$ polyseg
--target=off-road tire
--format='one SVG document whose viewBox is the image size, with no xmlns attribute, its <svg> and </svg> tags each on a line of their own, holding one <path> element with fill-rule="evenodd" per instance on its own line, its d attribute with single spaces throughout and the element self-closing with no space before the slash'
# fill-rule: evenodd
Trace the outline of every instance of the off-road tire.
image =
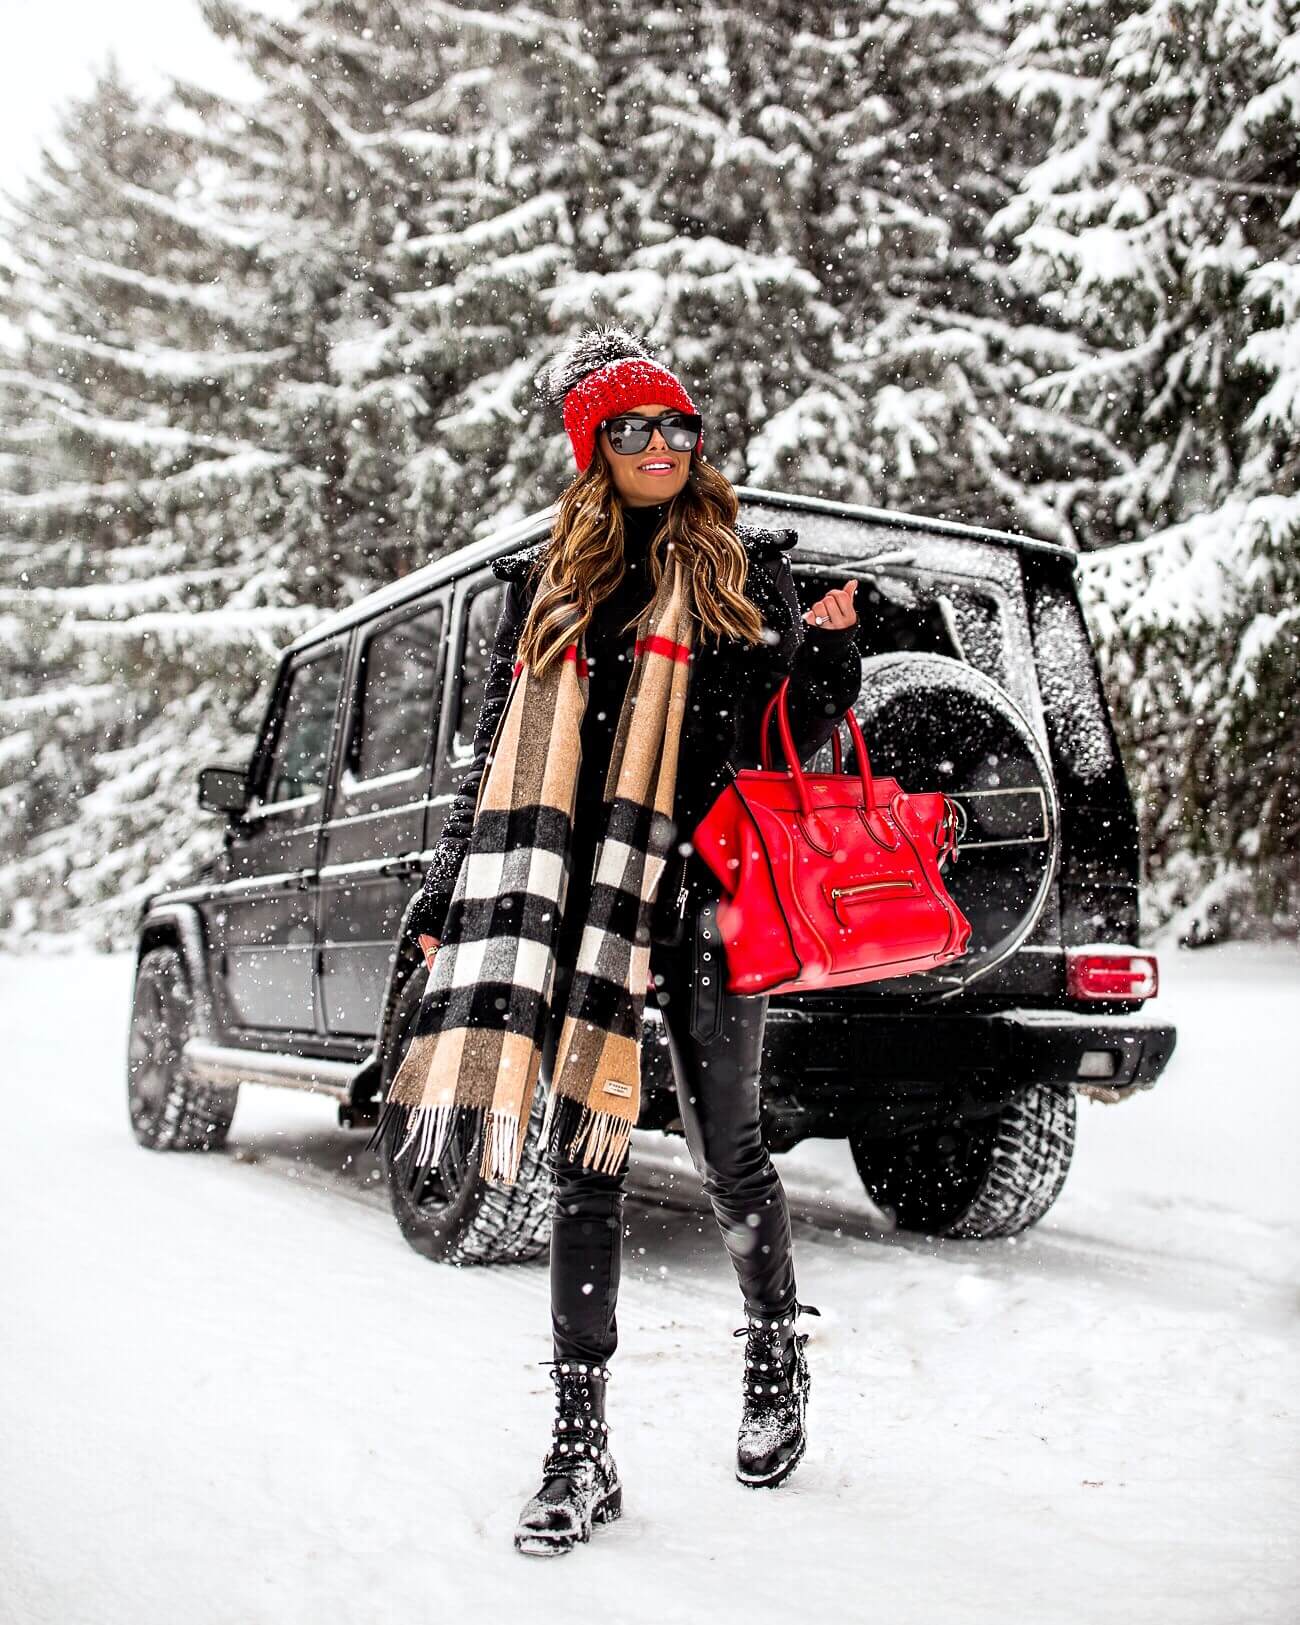
<svg viewBox="0 0 1300 1625">
<path fill-rule="evenodd" d="M 138 962 L 135 976 L 127 1058 L 127 1100 L 129 1120 L 136 1140 L 148 1149 L 164 1151 L 209 1151 L 219 1149 L 227 1139 L 238 1097 L 238 1085 L 218 1087 L 191 1078 L 180 1057 L 191 1030 L 193 996 L 188 972 L 179 949 L 166 943 L 148 949 Z"/>
<path fill-rule="evenodd" d="M 933 1125 L 889 1140 L 851 1137 L 850 1146 L 861 1177 L 874 1202 L 892 1212 L 900 1229 L 962 1239 L 989 1239 L 1014 1235 L 1039 1221 L 1053 1204 L 1065 1184 L 1075 1143 L 1076 1099 L 1073 1088 L 1036 1083 L 991 1117 L 950 1125 Z"/>
<path fill-rule="evenodd" d="M 549 1250 L 551 1220 L 550 1207 L 551 1175 L 542 1155 L 541 1127 L 546 1091 L 539 1089 L 533 1102 L 517 1180 L 512 1186 L 489 1183 L 480 1177 L 481 1131 L 465 1129 L 454 1135 L 435 1174 L 425 1178 L 421 1193 L 410 1191 L 404 1163 L 415 1155 L 412 1147 L 403 1159 L 396 1159 L 400 1124 L 384 1136 L 378 1151 L 394 1214 L 408 1245 L 428 1259 L 453 1265 L 516 1263 L 538 1258 Z M 408 1045 L 425 983 L 424 971 L 417 969 L 398 996 L 385 1046 L 383 1066 L 383 1097 Z"/>
<path fill-rule="evenodd" d="M 1050 758 L 1028 717 L 1006 687 L 967 662 L 936 654 L 904 651 L 867 657 L 862 663 L 862 689 L 854 710 L 871 745 L 871 770 L 911 789 L 941 790 L 955 798 L 959 816 L 959 855 L 945 870 L 944 883 L 972 926 L 968 947 L 959 959 L 876 986 L 877 993 L 946 997 L 984 977 L 1028 940 L 1048 906 L 1060 861 L 1061 818 Z M 997 814 L 995 838 L 980 833 L 976 809 L 1009 794 L 1019 812 Z M 829 743 L 818 753 L 824 771 L 831 771 L 833 758 Z"/>
</svg>

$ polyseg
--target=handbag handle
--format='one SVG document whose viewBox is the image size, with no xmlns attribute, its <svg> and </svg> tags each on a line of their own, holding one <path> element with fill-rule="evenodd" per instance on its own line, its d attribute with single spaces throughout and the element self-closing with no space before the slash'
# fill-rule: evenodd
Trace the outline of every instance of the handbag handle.
<svg viewBox="0 0 1300 1625">
<path fill-rule="evenodd" d="M 765 707 L 761 724 L 760 755 L 762 769 L 772 771 L 769 749 L 770 719 L 775 708 L 782 746 L 787 758 L 788 769 L 793 777 L 801 814 L 806 819 L 812 814 L 803 771 L 795 748 L 788 712 L 788 691 L 790 678 L 785 676 Z M 838 730 L 840 721 L 847 722 L 852 739 L 864 798 L 864 812 L 870 812 L 875 802 L 874 782 L 864 737 L 854 711 L 849 707 L 836 722 L 836 731 L 833 737 L 837 772 L 841 767 Z"/>
<path fill-rule="evenodd" d="M 838 721 L 835 730 L 831 737 L 833 761 L 832 772 L 838 775 L 844 771 L 842 757 L 842 751 Z M 874 774 L 871 780 L 874 786 Z M 858 747 L 854 743 L 854 751 Z"/>
</svg>

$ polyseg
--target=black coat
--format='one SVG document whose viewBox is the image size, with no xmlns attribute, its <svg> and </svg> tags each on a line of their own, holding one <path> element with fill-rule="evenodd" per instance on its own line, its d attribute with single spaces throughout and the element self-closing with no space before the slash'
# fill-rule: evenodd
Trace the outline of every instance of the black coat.
<svg viewBox="0 0 1300 1625">
<path fill-rule="evenodd" d="M 766 703 L 784 676 L 790 674 L 789 713 L 797 750 L 805 763 L 831 735 L 836 720 L 856 702 L 862 682 L 855 628 L 814 627 L 804 620 L 786 550 L 797 542 L 797 531 L 737 524 L 736 533 L 749 555 L 744 592 L 762 616 L 769 638 L 754 647 L 738 639 L 699 635 L 693 654 L 674 798 L 675 846 L 682 845 L 729 780 L 726 762 L 738 768 L 759 765 L 758 729 Z M 549 537 L 494 562 L 494 573 L 507 582 L 474 740 L 472 762 L 459 784 L 421 889 L 413 896 L 402 924 L 403 934 L 440 936 L 472 827 L 475 804 L 490 745 L 509 692 L 520 632 L 532 599 L 529 570 L 550 544 Z M 673 850 L 656 894 L 651 930 L 654 941 L 672 941 L 677 934 L 681 885 L 717 888 L 700 860 Z M 775 720 L 771 727 L 770 761 L 779 768 L 783 760 Z"/>
</svg>

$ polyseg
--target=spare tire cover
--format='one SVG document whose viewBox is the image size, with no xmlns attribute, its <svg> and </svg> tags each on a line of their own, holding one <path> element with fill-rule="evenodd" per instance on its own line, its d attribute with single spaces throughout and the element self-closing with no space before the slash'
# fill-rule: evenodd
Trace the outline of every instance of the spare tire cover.
<svg viewBox="0 0 1300 1625">
<path fill-rule="evenodd" d="M 898 653 L 864 658 L 862 688 L 854 709 L 862 725 L 873 774 L 895 778 L 904 791 L 945 791 L 959 806 L 957 857 L 943 868 L 944 882 L 973 927 L 967 955 L 935 971 L 872 985 L 890 994 L 925 984 L 937 991 L 963 986 L 1009 956 L 1031 932 L 1050 897 L 1059 855 L 1059 813 L 1049 761 L 1022 711 L 1003 688 L 975 668 L 956 659 L 931 653 Z M 831 770 L 830 744 L 817 751 L 817 771 Z M 843 765 L 852 770 L 851 751 Z"/>
</svg>

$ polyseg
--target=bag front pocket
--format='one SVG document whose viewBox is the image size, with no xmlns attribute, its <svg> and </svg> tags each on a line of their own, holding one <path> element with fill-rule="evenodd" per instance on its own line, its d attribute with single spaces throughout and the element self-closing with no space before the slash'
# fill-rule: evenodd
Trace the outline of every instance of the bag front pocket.
<svg viewBox="0 0 1300 1625">
<path fill-rule="evenodd" d="M 860 905 L 907 898 L 916 895 L 920 889 L 916 880 L 910 877 L 894 877 L 832 885 L 825 888 L 827 899 L 836 917 L 842 925 L 848 926 L 867 917 L 860 909 Z"/>
</svg>

